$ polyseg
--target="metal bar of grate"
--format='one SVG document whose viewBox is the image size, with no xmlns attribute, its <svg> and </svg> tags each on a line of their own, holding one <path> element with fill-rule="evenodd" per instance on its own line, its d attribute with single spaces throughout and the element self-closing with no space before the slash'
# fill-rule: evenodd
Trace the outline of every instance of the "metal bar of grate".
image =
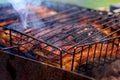
<svg viewBox="0 0 120 80">
<path fill-rule="evenodd" d="M 118 54 L 120 54 L 119 52 L 120 42 L 120 38 L 119 38 L 118 42 L 117 45 L 118 43 L 117 47 L 117 51 L 115 57 L 115 59 L 118 59 L 118 57 L 119 59 Z"/>
<path fill-rule="evenodd" d="M 96 52 L 97 44 L 95 44 L 94 52 L 93 56 L 93 60 L 91 61 L 93 61 L 92 66 L 93 69 L 95 62 Z"/>
<path fill-rule="evenodd" d="M 108 50 L 109 41 L 107 41 L 107 44 L 105 54 L 103 64 L 105 64 L 107 58 Z"/>
<path fill-rule="evenodd" d="M 89 61 L 89 58 L 90 54 L 89 56 L 90 52 L 90 46 L 92 45 L 88 45 L 87 57 L 85 62 L 86 62 L 85 68 L 87 68 L 84 70 L 87 70 Z"/>
<path fill-rule="evenodd" d="M 112 60 L 113 50 L 114 45 L 115 43 L 115 39 L 113 39 L 112 44 L 112 48 L 110 56 L 110 60 Z"/>
</svg>

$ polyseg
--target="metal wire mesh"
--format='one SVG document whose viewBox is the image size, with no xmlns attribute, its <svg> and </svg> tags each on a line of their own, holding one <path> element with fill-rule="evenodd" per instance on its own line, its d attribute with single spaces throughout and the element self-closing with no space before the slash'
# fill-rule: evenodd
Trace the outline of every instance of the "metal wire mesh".
<svg viewBox="0 0 120 80">
<path fill-rule="evenodd" d="M 67 10 L 63 10 L 63 7 L 56 8 L 57 7 L 54 8 L 49 6 L 50 10 L 52 8 L 59 12 L 58 13 L 58 14 L 51 16 L 33 20 L 28 22 L 29 26 L 29 28 L 25 29 L 21 29 L 20 26 L 22 26 L 21 23 L 12 23 L 14 24 L 6 27 L 4 28 L 8 31 L 9 31 L 8 35 L 9 39 L 7 39 L 8 41 L 10 46 L 18 46 L 20 53 L 27 54 L 29 54 L 33 56 L 37 59 L 43 62 L 68 70 L 75 71 L 76 69 L 79 71 L 85 71 L 90 69 L 98 65 L 104 64 L 109 61 L 119 58 L 119 30 L 120 32 L 119 25 L 119 19 L 120 19 L 119 15 L 114 14 L 110 14 L 107 12 L 98 11 L 75 6 L 74 7 L 69 5 L 69 7 L 68 8 L 67 3 L 64 7 L 67 6 Z M 34 22 L 41 23 L 36 25 L 38 27 L 33 27 L 32 22 Z M 59 10 L 62 8 L 62 11 Z"/>
</svg>

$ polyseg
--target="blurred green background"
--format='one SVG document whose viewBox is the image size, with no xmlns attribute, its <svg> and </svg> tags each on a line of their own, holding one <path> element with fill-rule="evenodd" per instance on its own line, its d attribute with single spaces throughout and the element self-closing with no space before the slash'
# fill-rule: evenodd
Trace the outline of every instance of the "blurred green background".
<svg viewBox="0 0 120 80">
<path fill-rule="evenodd" d="M 97 9 L 101 7 L 108 8 L 109 6 L 110 5 L 115 3 L 119 3 L 120 1 L 120 0 L 55 0 L 55 1 L 68 2 L 66 3 L 76 4 L 82 6 L 84 6 L 90 8 Z M 4 3 L 8 1 L 9 0 L 0 0 L 1 3 Z M 48 0 L 48 1 L 49 1 L 50 0 Z M 51 1 L 52 1 L 53 0 L 51 0 Z"/>
<path fill-rule="evenodd" d="M 92 8 L 97 9 L 101 7 L 108 8 L 111 4 L 120 3 L 120 0 L 62 0 L 60 1 L 67 2 L 79 5 L 84 6 L 90 8 Z"/>
</svg>

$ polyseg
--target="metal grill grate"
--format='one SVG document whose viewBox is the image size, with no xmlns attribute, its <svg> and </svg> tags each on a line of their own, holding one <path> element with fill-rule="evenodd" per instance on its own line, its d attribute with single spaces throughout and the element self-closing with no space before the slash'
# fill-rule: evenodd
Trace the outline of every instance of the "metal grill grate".
<svg viewBox="0 0 120 80">
<path fill-rule="evenodd" d="M 64 69 L 73 71 L 77 70 L 78 72 L 80 71 L 84 71 L 89 70 L 94 67 L 105 63 L 113 60 L 119 58 L 119 30 L 120 32 L 119 26 L 120 20 L 119 22 L 120 16 L 115 14 L 110 14 L 107 12 L 98 11 L 84 8 L 76 6 L 69 6 L 69 9 L 60 11 L 60 10 L 61 9 L 55 10 L 59 12 L 58 14 L 38 19 L 34 19 L 34 21 L 30 20 L 28 23 L 29 27 L 27 29 L 19 28 L 22 26 L 21 23 L 14 23 L 10 25 L 3 28 L 10 32 L 8 32 L 9 40 L 9 46 L 16 46 L 18 47 L 20 52 L 25 54 L 29 54 L 33 56 L 38 60 L 39 60 L 52 65 L 63 68 Z M 32 25 L 32 23 L 38 23 L 36 26 Z"/>
</svg>

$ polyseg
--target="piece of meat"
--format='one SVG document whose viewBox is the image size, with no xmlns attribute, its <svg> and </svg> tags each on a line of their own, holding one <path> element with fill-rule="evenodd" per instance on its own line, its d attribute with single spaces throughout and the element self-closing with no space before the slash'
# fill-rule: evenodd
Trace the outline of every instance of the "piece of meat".
<svg viewBox="0 0 120 80">
<path fill-rule="evenodd" d="M 111 27 L 110 25 L 108 27 L 110 27 L 110 28 L 104 27 L 101 25 L 100 24 L 92 24 L 94 28 L 95 27 L 98 30 L 107 35 L 111 34 L 111 37 L 115 37 L 119 35 L 119 32 L 115 32 L 114 34 L 111 34 L 113 31 L 116 31 L 118 28 L 115 29 L 113 30 L 112 28 L 114 28 L 114 26 Z M 107 28 L 106 30 L 105 28 Z M 105 29 L 105 30 L 104 29 Z"/>
<path fill-rule="evenodd" d="M 113 43 L 109 43 L 108 46 L 109 46 L 107 49 L 107 44 L 105 43 L 101 44 L 103 43 L 97 43 L 96 50 L 94 54 L 95 45 L 91 45 L 89 50 L 88 48 L 87 48 L 82 51 L 82 53 L 80 53 L 80 52 L 75 54 L 74 67 L 73 69 L 75 72 L 76 68 L 77 67 L 78 67 L 80 61 L 80 57 L 82 54 L 81 63 L 81 64 L 85 64 L 86 62 L 88 56 L 88 62 L 92 62 L 93 61 L 93 57 L 95 57 L 94 60 L 98 60 L 100 56 L 101 60 L 103 58 L 110 57 L 110 56 L 114 58 L 115 58 L 117 51 L 117 46 L 112 44 Z M 42 61 L 55 66 L 59 67 L 60 65 L 60 57 L 56 57 L 59 59 L 56 59 L 52 60 L 52 62 L 49 60 L 50 58 L 44 54 L 45 53 L 41 51 L 43 50 L 38 50 L 34 51 L 35 54 L 41 57 L 38 59 L 42 60 Z M 73 59 L 73 55 L 71 54 L 62 53 L 65 54 L 67 54 L 63 56 L 62 61 L 63 69 L 67 70 L 71 70 L 72 61 Z M 88 49 L 89 51 L 89 56 L 88 53 Z M 102 44 L 102 48 L 101 50 L 101 46 Z M 45 58 L 44 59 L 44 60 L 41 59 Z M 79 49 L 80 51 L 80 48 Z M 54 53 L 53 54 L 54 56 Z"/>
<path fill-rule="evenodd" d="M 1 22 L 0 21 L 0 26 L 2 26 L 2 27 L 9 24 L 13 23 L 17 20 L 9 20 Z"/>
<path fill-rule="evenodd" d="M 30 10 L 34 11 L 37 15 L 36 16 L 40 18 L 43 17 L 41 18 L 51 16 L 57 14 L 57 12 L 53 10 L 48 9 L 46 6 L 37 6 L 29 4 L 27 6 L 28 10 Z"/>
</svg>

